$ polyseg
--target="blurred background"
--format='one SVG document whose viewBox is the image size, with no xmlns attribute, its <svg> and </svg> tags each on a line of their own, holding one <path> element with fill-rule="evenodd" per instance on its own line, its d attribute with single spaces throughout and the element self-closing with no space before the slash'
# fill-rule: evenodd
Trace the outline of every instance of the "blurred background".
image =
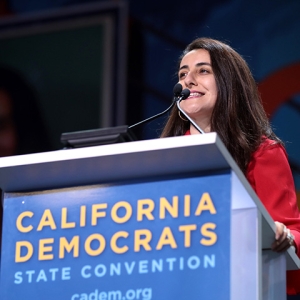
<svg viewBox="0 0 300 300">
<path fill-rule="evenodd" d="M 60 137 L 61 133 L 132 124 L 163 111 L 171 104 L 173 87 L 176 82 L 177 59 L 185 46 L 195 38 L 204 36 L 219 39 L 228 43 L 246 59 L 259 86 L 264 104 L 276 133 L 285 143 L 288 152 L 297 190 L 300 190 L 300 20 L 300 0 L 251 1 L 235 0 L 193 0 L 176 2 L 168 0 L 155 1 L 79 0 L 0 0 L 0 156 L 28 153 L 61 149 Z M 165 121 L 165 116 L 133 129 L 138 139 L 150 139 L 158 137 Z"/>
</svg>

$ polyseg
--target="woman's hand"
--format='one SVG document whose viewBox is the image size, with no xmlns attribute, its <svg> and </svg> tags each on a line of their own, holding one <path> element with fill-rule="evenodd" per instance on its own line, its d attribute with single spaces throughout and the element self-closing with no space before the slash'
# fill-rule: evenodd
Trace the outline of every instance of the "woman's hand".
<svg viewBox="0 0 300 300">
<path fill-rule="evenodd" d="M 275 221 L 276 228 L 275 237 L 275 241 L 272 243 L 271 248 L 273 251 L 278 252 L 282 252 L 287 250 L 290 246 L 294 246 L 294 237 L 290 232 L 290 230 L 286 228 L 286 226 L 282 223 Z"/>
</svg>

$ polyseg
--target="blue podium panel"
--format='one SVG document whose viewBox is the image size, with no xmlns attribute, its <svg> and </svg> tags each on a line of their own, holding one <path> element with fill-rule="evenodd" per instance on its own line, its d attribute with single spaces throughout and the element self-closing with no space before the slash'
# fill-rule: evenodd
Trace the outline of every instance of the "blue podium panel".
<svg viewBox="0 0 300 300">
<path fill-rule="evenodd" d="M 102 185 L 28 193 L 4 194 L 4 211 L 1 270 L 1 299 L 40 299 L 107 300 L 154 299 L 158 300 L 175 299 L 230 299 L 230 216 L 231 208 L 230 173 L 216 175 L 112 185 Z"/>
</svg>

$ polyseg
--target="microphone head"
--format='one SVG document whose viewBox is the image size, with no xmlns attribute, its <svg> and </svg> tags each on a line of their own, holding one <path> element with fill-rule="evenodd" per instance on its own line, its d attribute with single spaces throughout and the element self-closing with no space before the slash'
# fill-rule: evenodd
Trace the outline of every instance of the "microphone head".
<svg viewBox="0 0 300 300">
<path fill-rule="evenodd" d="M 180 95 L 182 100 L 184 100 L 188 98 L 190 94 L 190 90 L 188 89 L 184 89 L 181 93 Z"/>
<path fill-rule="evenodd" d="M 181 95 L 182 89 L 182 85 L 179 83 L 178 83 L 174 86 L 173 91 L 174 97 L 179 97 Z"/>
</svg>

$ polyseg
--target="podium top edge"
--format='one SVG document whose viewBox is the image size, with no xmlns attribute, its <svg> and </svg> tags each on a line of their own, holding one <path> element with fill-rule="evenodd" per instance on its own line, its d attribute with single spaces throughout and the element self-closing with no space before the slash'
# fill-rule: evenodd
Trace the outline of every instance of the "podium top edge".
<svg viewBox="0 0 300 300">
<path fill-rule="evenodd" d="M 162 138 L 149 140 L 137 141 L 107 145 L 95 146 L 83 148 L 69 149 L 63 149 L 54 151 L 22 155 L 18 155 L 0 158 L 0 169 L 2 168 L 26 165 L 55 162 L 56 161 L 75 160 L 84 158 L 88 158 L 118 155 L 132 153 L 136 153 L 160 150 L 174 149 L 180 147 L 185 147 L 216 143 L 219 139 L 216 133 L 207 133 L 209 134 Z"/>
<path fill-rule="evenodd" d="M 122 181 L 160 177 L 211 171 L 234 169 L 236 165 L 222 142 L 214 132 L 209 134 L 163 138 L 143 141 L 135 141 L 116 144 L 64 150 L 0 158 L 0 187 L 3 192 L 14 192 L 37 191 L 60 188 L 64 188 L 87 185 L 108 183 Z"/>
</svg>

